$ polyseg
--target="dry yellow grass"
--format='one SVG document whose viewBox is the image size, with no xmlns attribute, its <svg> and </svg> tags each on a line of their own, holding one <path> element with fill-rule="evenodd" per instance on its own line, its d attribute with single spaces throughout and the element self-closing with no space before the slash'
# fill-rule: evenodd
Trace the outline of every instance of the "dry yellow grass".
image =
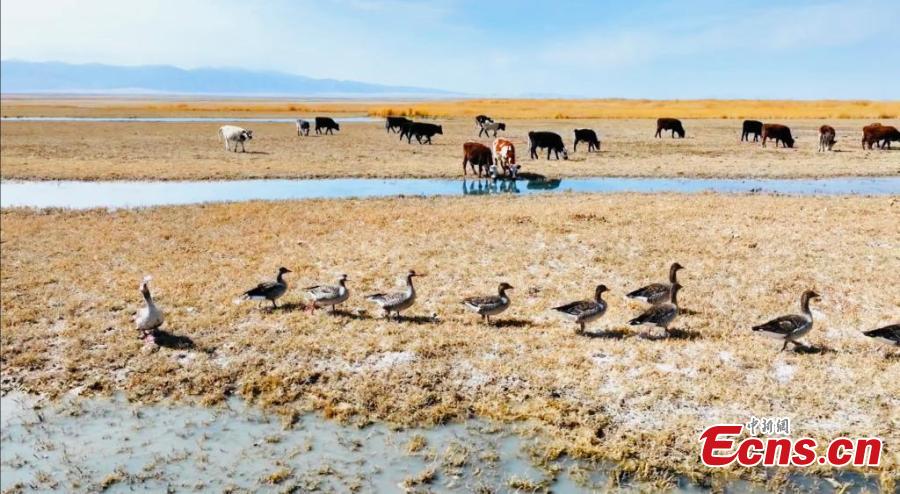
<svg viewBox="0 0 900 494">
<path fill-rule="evenodd" d="M 667 479 L 675 471 L 700 479 L 714 474 L 698 466 L 697 433 L 709 424 L 747 420 L 749 416 L 790 416 L 796 437 L 879 436 L 888 445 L 879 472 L 886 492 L 897 485 L 900 395 L 900 360 L 858 332 L 900 320 L 896 275 L 900 268 L 897 198 L 641 195 L 403 199 L 231 204 L 105 212 L 3 210 L 0 337 L 4 392 L 17 389 L 57 396 L 75 388 L 89 394 L 122 391 L 135 400 L 196 400 L 214 404 L 233 392 L 287 414 L 314 409 L 333 419 L 427 425 L 476 416 L 505 421 L 529 420 L 549 436 L 544 455 L 608 458 L 641 478 Z M 673 259 L 684 264 L 680 337 L 654 341 L 624 323 L 643 307 L 624 298 L 628 290 L 662 278 Z M 778 353 L 779 343 L 752 336 L 749 326 L 797 308 L 799 292 L 812 287 L 824 296 L 814 306 L 817 327 L 806 340 L 826 350 L 818 354 Z M 194 350 L 151 349 L 137 339 L 128 317 L 139 305 L 138 282 L 145 273 L 153 274 L 156 299 L 167 312 L 166 331 L 193 339 Z M 384 321 L 361 296 L 368 291 L 392 287 L 409 267 L 429 273 L 418 283 L 421 299 L 403 323 Z M 609 312 L 585 338 L 547 312 L 552 305 L 589 295 L 598 281 L 611 287 Z M 330 280 L 343 271 L 350 275 L 352 295 L 344 315 L 299 311 L 303 286 Z M 294 269 L 285 309 L 272 312 L 233 302 L 241 291 L 272 275 L 280 264 Z M 501 327 L 486 327 L 459 305 L 461 296 L 491 292 L 502 279 L 517 287 Z M 721 473 L 763 478 L 762 472 L 732 469 Z"/>
<path fill-rule="evenodd" d="M 838 100 L 799 101 L 795 100 L 658 100 L 608 99 L 478 99 L 419 101 L 305 101 L 249 99 L 205 99 L 169 100 L 90 98 L 62 98 L 48 99 L 7 97 L 0 101 L 0 113 L 6 116 L 239 116 L 282 116 L 296 114 L 327 113 L 383 116 L 388 115 L 410 115 L 418 117 L 471 117 L 483 113 L 503 118 L 530 119 L 560 118 L 567 119 L 602 118 L 606 119 L 657 118 L 663 116 L 684 118 L 831 119 L 887 119 L 900 117 L 900 101 Z"/>
<path fill-rule="evenodd" d="M 473 121 L 466 119 L 443 120 L 444 135 L 436 136 L 432 145 L 407 144 L 398 140 L 397 134 L 386 134 L 382 123 L 343 123 L 341 133 L 323 137 L 298 137 L 292 124 L 241 124 L 254 130 L 255 138 L 247 144 L 248 154 L 226 152 L 217 138 L 218 124 L 4 122 L 0 129 L 0 177 L 7 179 L 163 180 L 182 179 L 298 178 L 325 177 L 461 177 L 462 145 L 467 141 L 491 142 L 492 138 L 478 138 Z M 758 144 L 740 142 L 740 121 L 716 120 L 685 120 L 687 139 L 654 139 L 655 123 L 647 120 L 509 120 L 507 136 L 517 144 L 522 171 L 554 177 L 586 176 L 807 177 L 862 175 L 897 175 L 900 171 L 899 151 L 861 150 L 859 143 L 862 128 L 869 120 L 844 120 L 832 122 L 838 131 L 837 153 L 817 153 L 817 130 L 821 120 L 787 120 L 798 140 L 796 149 L 763 148 Z M 588 153 L 584 145 L 566 161 L 530 160 L 527 148 L 528 130 L 552 130 L 560 133 L 571 148 L 574 128 L 596 128 L 603 142 L 601 153 Z M 882 120 L 886 124 L 900 125 L 900 121 Z"/>
</svg>

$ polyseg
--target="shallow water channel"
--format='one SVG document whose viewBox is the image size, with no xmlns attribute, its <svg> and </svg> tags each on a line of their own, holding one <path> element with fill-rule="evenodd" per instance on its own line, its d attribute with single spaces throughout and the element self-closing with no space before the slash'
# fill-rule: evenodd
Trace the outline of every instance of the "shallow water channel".
<svg viewBox="0 0 900 494">
<path fill-rule="evenodd" d="M 792 195 L 900 195 L 900 177 L 855 177 L 816 179 L 699 179 L 677 178 L 619 178 L 603 177 L 552 179 L 538 177 L 518 180 L 414 179 L 370 179 L 366 178 L 208 181 L 0 181 L 0 207 L 116 208 L 259 200 L 280 200 L 385 197 L 404 195 L 425 196 L 558 193 L 563 192 L 617 193 L 624 192 L 659 193 L 667 192 L 684 193 L 718 192 L 723 193 L 774 193 Z"/>
<path fill-rule="evenodd" d="M 225 407 L 211 408 L 188 406 L 142 406 L 122 400 L 70 397 L 48 405 L 29 396 L 13 393 L 1 398 L 2 444 L 0 451 L 0 488 L 4 492 L 18 490 L 52 492 L 91 491 L 121 492 L 142 491 L 246 491 L 401 492 L 405 490 L 432 490 L 438 492 L 587 492 L 614 488 L 636 492 L 650 487 L 626 481 L 613 483 L 605 466 L 563 458 L 537 467 L 530 453 L 541 439 L 524 433 L 524 426 L 506 426 L 477 420 L 425 429 L 394 430 L 381 424 L 362 427 L 344 426 L 314 414 L 303 415 L 292 425 L 232 398 Z M 878 491 L 876 480 L 849 473 L 830 480 L 798 476 L 792 477 L 788 487 L 805 491 L 836 492 L 841 485 L 850 489 L 841 492 Z M 730 493 L 766 492 L 762 485 L 734 480 L 723 486 Z M 704 492 L 700 487 L 681 481 L 672 489 L 677 492 Z"/>
</svg>

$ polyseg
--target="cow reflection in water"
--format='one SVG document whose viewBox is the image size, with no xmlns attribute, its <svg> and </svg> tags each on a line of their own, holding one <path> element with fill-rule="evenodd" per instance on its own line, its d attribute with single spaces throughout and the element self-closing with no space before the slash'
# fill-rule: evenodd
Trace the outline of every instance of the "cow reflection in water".
<svg viewBox="0 0 900 494">
<path fill-rule="evenodd" d="M 471 181 L 463 180 L 462 184 L 464 195 L 484 195 L 510 193 L 519 193 L 520 191 L 516 180 L 496 179 L 484 179 L 472 180 Z"/>
</svg>

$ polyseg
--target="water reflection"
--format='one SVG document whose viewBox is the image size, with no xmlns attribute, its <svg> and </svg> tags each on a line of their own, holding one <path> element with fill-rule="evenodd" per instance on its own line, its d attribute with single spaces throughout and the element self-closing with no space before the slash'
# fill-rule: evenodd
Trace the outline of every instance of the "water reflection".
<svg viewBox="0 0 900 494">
<path fill-rule="evenodd" d="M 510 193 L 515 194 L 520 192 L 517 180 L 507 179 L 495 179 L 486 178 L 468 181 L 464 179 L 462 182 L 463 195 L 479 195 L 502 194 Z"/>
</svg>

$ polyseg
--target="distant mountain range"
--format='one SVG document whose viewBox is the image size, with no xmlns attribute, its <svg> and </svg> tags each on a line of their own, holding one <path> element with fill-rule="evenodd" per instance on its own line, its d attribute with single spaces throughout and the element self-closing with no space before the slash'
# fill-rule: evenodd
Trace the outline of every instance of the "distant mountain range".
<svg viewBox="0 0 900 494">
<path fill-rule="evenodd" d="M 34 62 L 6 60 L 0 62 L 0 93 L 128 94 L 232 95 L 251 96 L 366 97 L 440 97 L 459 96 L 459 94 L 437 89 L 386 85 L 329 79 L 319 79 L 273 71 L 257 71 L 229 68 L 213 68 L 183 69 L 165 65 L 131 66 L 118 66 L 98 64 L 72 64 L 57 62 Z"/>
</svg>

